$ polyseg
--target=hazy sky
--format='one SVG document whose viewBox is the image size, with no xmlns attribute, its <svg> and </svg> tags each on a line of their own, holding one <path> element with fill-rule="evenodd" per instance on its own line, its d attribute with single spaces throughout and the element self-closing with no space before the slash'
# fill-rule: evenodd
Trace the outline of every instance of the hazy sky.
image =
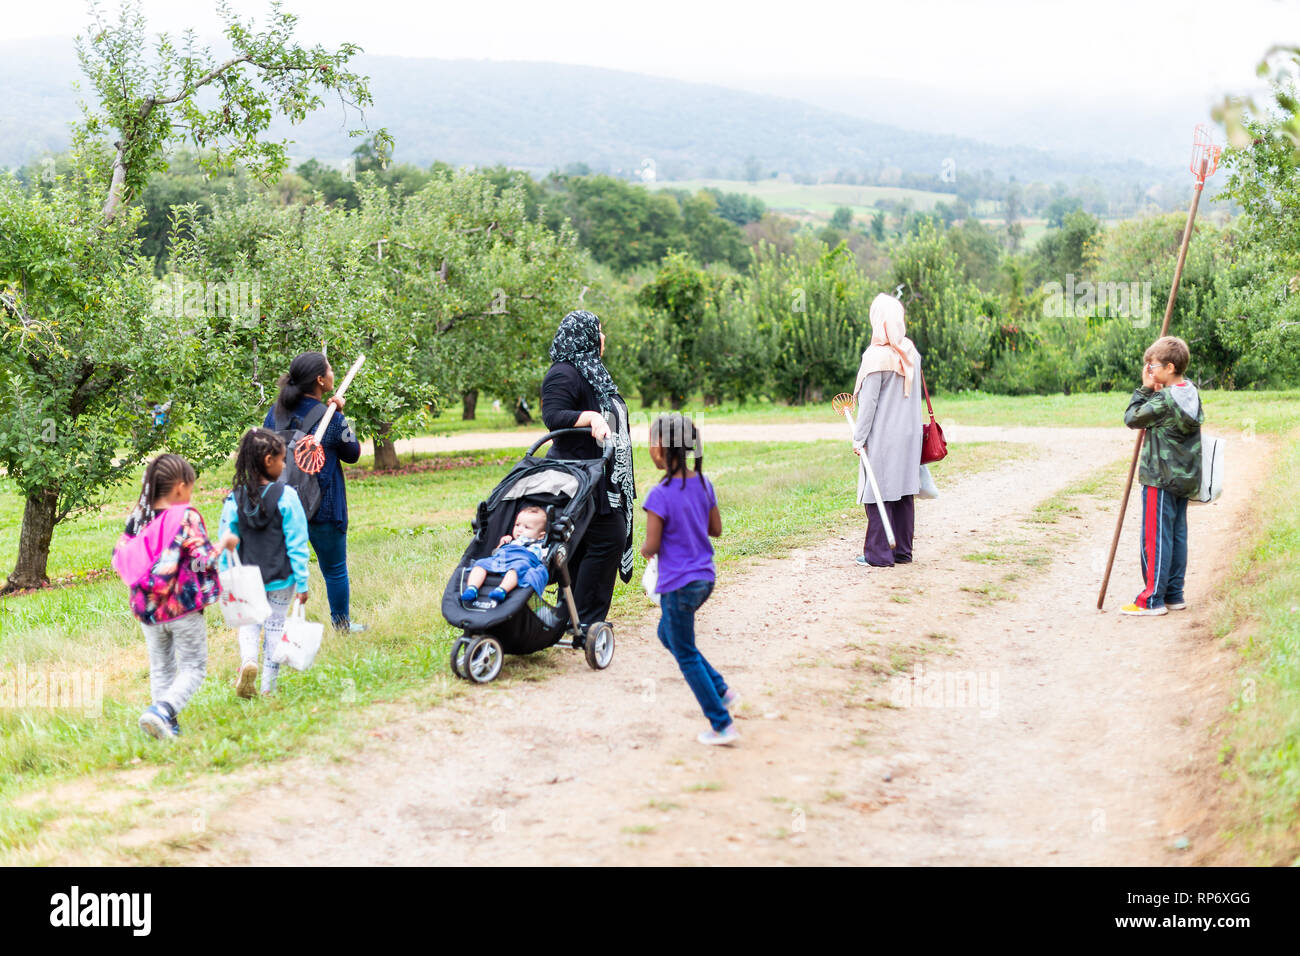
<svg viewBox="0 0 1300 956">
<path fill-rule="evenodd" d="M 553 61 L 616 68 L 743 87 L 757 76 L 843 77 L 900 79 L 954 92 L 1059 95 L 1080 103 L 1097 94 L 1213 94 L 1249 88 L 1257 59 L 1273 42 L 1300 42 L 1300 4 L 1293 0 L 1116 0 L 945 0 L 745 2 L 574 0 L 435 3 L 392 0 L 288 0 L 304 39 L 331 44 L 350 39 L 372 54 Z M 4 39 L 73 35 L 89 21 L 83 0 L 5 1 Z M 217 34 L 215 3 L 198 0 L 145 0 L 143 6 L 151 28 L 177 31 L 189 25 L 205 36 Z M 265 16 L 266 0 L 232 0 L 232 7 L 246 15 Z M 116 0 L 106 0 L 104 8 L 116 11 Z"/>
</svg>

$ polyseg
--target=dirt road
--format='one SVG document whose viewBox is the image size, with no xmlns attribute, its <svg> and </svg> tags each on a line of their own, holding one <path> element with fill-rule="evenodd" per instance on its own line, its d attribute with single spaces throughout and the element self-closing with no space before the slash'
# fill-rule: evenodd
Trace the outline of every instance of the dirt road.
<svg viewBox="0 0 1300 956">
<path fill-rule="evenodd" d="M 1125 457 L 1132 444 L 1124 431 L 1014 429 L 995 436 L 1038 443 L 1038 456 L 947 486 L 939 500 L 918 503 L 916 564 L 866 573 L 851 562 L 861 545 L 861 523 L 815 548 L 760 562 L 722 585 L 697 618 L 700 647 L 741 694 L 739 746 L 705 749 L 693 739 L 705 724 L 675 665 L 653 635 L 657 616 L 618 629 L 618 651 L 608 672 L 592 672 L 579 655 L 556 648 L 559 672 L 538 683 L 503 678 L 433 711 L 401 719 L 343 763 L 294 762 L 277 775 L 283 782 L 237 797 L 213 815 L 206 863 L 309 864 L 1167 864 L 1193 861 L 1213 840 L 1214 754 L 1208 731 L 1230 698 L 1231 656 L 1209 637 L 1209 604 L 1268 456 L 1258 453 L 1234 472 L 1232 497 L 1191 511 L 1190 609 L 1154 619 L 1123 619 L 1114 611 L 1137 591 L 1136 510 L 1131 510 L 1106 613 L 1094 610 L 1097 582 L 1113 525 L 1114 500 L 1082 494 L 1060 501 L 1061 491 Z M 954 438 L 996 437 L 980 428 Z"/>
</svg>

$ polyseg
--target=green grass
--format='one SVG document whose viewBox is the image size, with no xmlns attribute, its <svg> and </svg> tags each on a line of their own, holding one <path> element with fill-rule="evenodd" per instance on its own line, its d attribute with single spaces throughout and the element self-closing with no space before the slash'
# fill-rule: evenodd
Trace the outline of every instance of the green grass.
<svg viewBox="0 0 1300 956">
<path fill-rule="evenodd" d="M 185 736 L 164 748 L 140 734 L 135 719 L 148 701 L 148 668 L 139 626 L 128 612 L 123 584 L 109 572 L 76 584 L 0 599 L 0 681 L 18 673 L 87 672 L 104 680 L 102 714 L 42 707 L 0 707 L 0 805 L 18 793 L 57 781 L 132 767 L 157 768 L 156 786 L 165 787 L 306 753 L 330 759 L 401 704 L 427 708 L 469 688 L 451 676 L 446 659 L 454 632 L 437 609 L 447 575 L 468 542 L 473 510 L 523 450 L 423 456 L 421 462 L 455 467 L 380 476 L 349 470 L 349 550 L 354 616 L 372 627 L 359 636 L 330 636 L 314 668 L 305 674 L 284 671 L 276 697 L 241 701 L 229 687 L 237 662 L 234 634 L 221 625 L 219 612 L 209 609 L 209 677 L 181 716 Z M 853 460 L 843 443 L 710 444 L 705 470 L 717 486 L 725 527 L 716 552 L 721 584 L 752 561 L 823 539 L 829 531 L 863 519 L 854 499 Z M 121 486 L 101 509 L 57 528 L 50 564 L 52 576 L 103 571 L 135 491 Z M 972 444 L 958 447 L 943 465 L 949 475 L 993 467 L 1026 452 L 1023 446 Z M 558 649 L 507 660 L 502 680 L 539 680 L 554 672 L 571 652 Z M 611 618 L 627 626 L 654 611 L 639 589 L 640 560 L 632 582 L 617 586 Z M 215 535 L 228 470 L 201 476 L 193 501 Z M 9 842 L 28 843 L 41 828 L 45 811 L 16 812 L 1 819 Z M 309 615 L 318 620 L 327 608 L 323 583 L 313 562 Z M 642 496 L 657 477 L 643 448 L 636 449 L 636 467 Z M 0 483 L 0 514 L 18 514 L 21 506 L 11 487 Z M 6 540 L 0 560 L 13 560 L 13 542 Z"/>
<path fill-rule="evenodd" d="M 1248 546 L 1238 558 L 1223 593 L 1227 596 L 1217 618 L 1215 632 L 1237 644 L 1241 662 L 1222 755 L 1224 777 L 1236 783 L 1234 807 L 1228 833 L 1255 862 L 1300 865 L 1300 500 L 1294 495 L 1294 477 L 1300 469 L 1300 433 L 1293 433 L 1291 443 L 1279 456 L 1261 500 Z"/>
</svg>

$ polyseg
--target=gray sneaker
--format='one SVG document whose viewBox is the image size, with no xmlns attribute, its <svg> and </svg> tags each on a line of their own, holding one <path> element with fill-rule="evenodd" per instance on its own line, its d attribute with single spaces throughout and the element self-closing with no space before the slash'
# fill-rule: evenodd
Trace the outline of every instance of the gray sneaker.
<svg viewBox="0 0 1300 956">
<path fill-rule="evenodd" d="M 708 745 L 729 745 L 738 741 L 739 737 L 733 723 L 728 725 L 721 731 L 715 731 L 711 729 L 700 734 L 697 739 L 700 743 Z"/>
</svg>

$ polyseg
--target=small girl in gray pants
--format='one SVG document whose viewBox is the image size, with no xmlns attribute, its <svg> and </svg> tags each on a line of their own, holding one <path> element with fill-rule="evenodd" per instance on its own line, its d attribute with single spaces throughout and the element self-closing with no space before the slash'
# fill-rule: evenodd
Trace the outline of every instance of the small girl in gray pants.
<svg viewBox="0 0 1300 956">
<path fill-rule="evenodd" d="M 219 599 L 220 585 L 214 566 L 221 552 L 208 538 L 201 514 L 189 504 L 196 476 L 190 462 L 178 455 L 164 453 L 151 461 L 144 474 L 141 496 L 114 551 L 113 566 L 130 588 L 131 608 L 142 626 L 148 648 L 152 703 L 138 719 L 143 731 L 162 740 L 180 735 L 177 715 L 204 681 L 208 657 L 204 608 Z"/>
</svg>

